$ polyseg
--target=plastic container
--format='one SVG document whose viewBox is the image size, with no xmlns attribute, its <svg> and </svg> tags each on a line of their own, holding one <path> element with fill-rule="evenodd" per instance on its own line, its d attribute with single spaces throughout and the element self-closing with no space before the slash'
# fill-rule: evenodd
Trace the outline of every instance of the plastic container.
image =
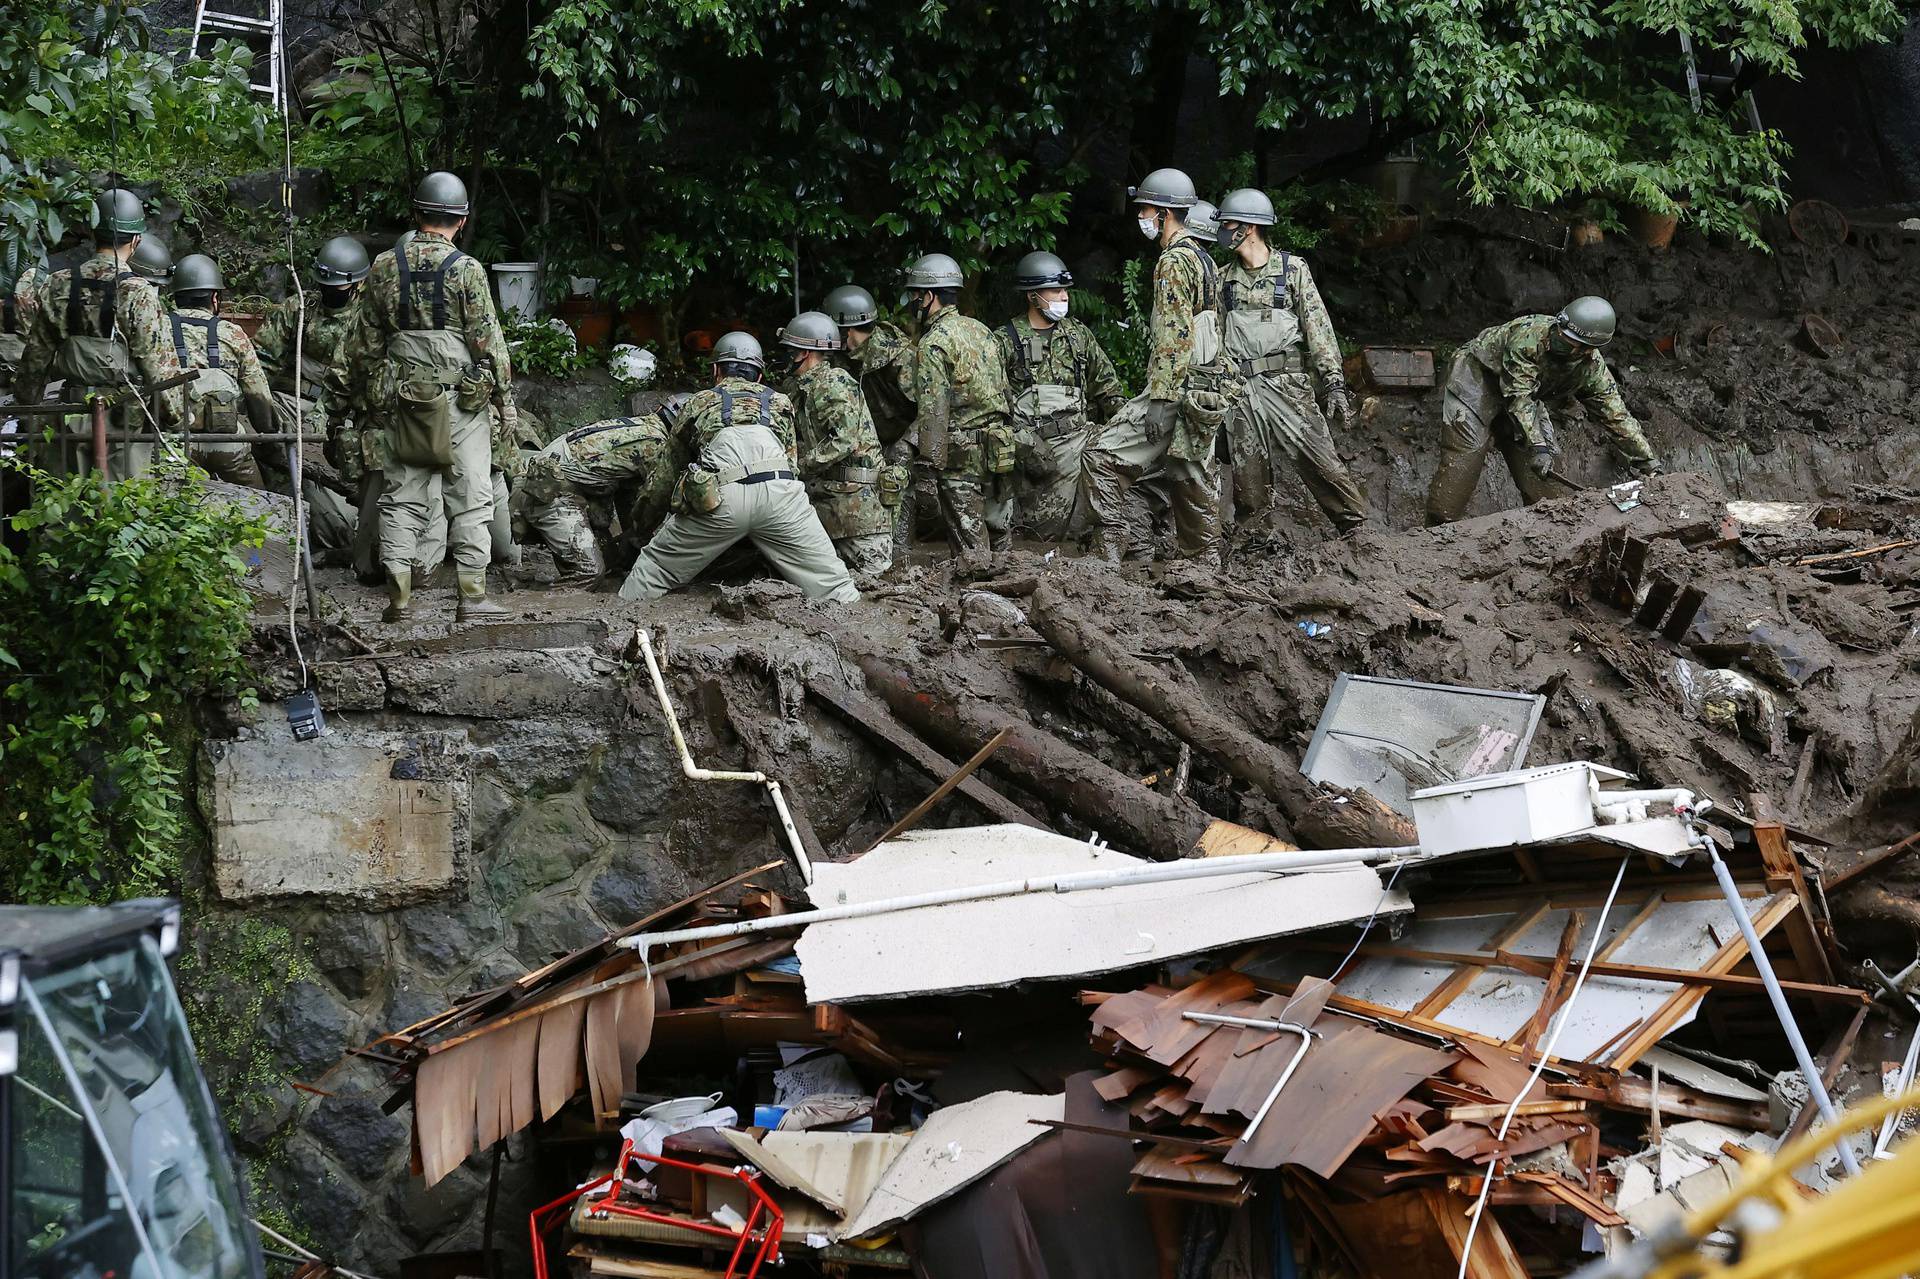
<svg viewBox="0 0 1920 1279">
<path fill-rule="evenodd" d="M 634 388 L 645 387 L 652 382 L 657 372 L 657 359 L 651 351 L 629 344 L 621 344 L 614 347 L 609 363 L 609 369 L 613 377 L 624 386 Z"/>
<path fill-rule="evenodd" d="M 641 1113 L 642 1118 L 661 1123 L 671 1123 L 691 1118 L 708 1112 L 717 1106 L 722 1096 L 718 1091 L 705 1096 L 684 1097 L 661 1102 L 645 1108 Z"/>
<path fill-rule="evenodd" d="M 1589 779 L 1616 780 L 1629 776 L 1616 770 L 1582 761 L 1493 774 L 1412 792 L 1410 799 L 1421 847 L 1430 854 L 1501 848 L 1553 839 L 1590 828 L 1596 823 Z"/>
<path fill-rule="evenodd" d="M 781 1106 L 763 1104 L 755 1106 L 752 1116 L 752 1126 L 773 1130 L 778 1127 L 787 1112 L 787 1108 Z"/>
<path fill-rule="evenodd" d="M 494 264 L 491 268 L 494 275 L 498 300 L 502 310 L 514 312 L 522 319 L 531 319 L 541 312 L 540 266 L 535 262 L 507 262 Z"/>
</svg>

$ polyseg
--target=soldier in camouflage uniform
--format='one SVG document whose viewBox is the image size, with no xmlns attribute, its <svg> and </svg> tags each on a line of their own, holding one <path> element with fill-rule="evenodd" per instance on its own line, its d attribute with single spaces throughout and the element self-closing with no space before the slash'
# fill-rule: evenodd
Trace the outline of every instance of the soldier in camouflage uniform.
<svg viewBox="0 0 1920 1279">
<path fill-rule="evenodd" d="M 848 372 L 830 362 L 831 353 L 841 348 L 840 328 L 822 312 L 802 312 L 780 331 L 778 342 L 791 353 L 799 470 L 816 512 L 837 553 L 854 574 L 868 578 L 887 572 L 893 561 L 892 512 L 885 502 L 881 480 L 885 469 L 880 443 L 860 388 Z"/>
<path fill-rule="evenodd" d="M 354 298 L 371 265 L 364 247 L 351 236 L 331 238 L 318 252 L 312 267 L 318 296 L 309 295 L 303 307 L 292 297 L 271 312 L 254 341 L 273 390 L 277 430 L 285 434 L 295 431 L 297 407 L 301 432 L 324 440 L 326 456 L 347 484 L 357 489 L 365 470 L 360 431 L 351 412 L 352 397 L 340 379 L 342 370 L 339 358 L 352 325 Z M 350 545 L 357 514 L 338 494 L 309 478 L 303 485 L 315 545 L 329 549 Z"/>
<path fill-rule="evenodd" d="M 975 550 L 1000 550 L 1010 545 L 1015 458 L 1011 412 L 1003 365 L 989 329 L 956 310 L 962 278 L 957 262 L 945 254 L 923 256 L 907 274 L 906 297 L 919 322 L 914 398 L 917 408 L 913 434 L 917 468 L 934 476 L 951 552 L 956 555 Z"/>
<path fill-rule="evenodd" d="M 884 477 L 892 503 L 893 561 L 902 561 L 912 547 L 919 485 L 912 482 L 913 445 L 910 434 L 917 411 L 914 401 L 915 348 L 910 337 L 895 323 L 879 320 L 877 303 L 865 289 L 847 284 L 829 292 L 821 308 L 840 326 L 844 345 L 843 360 L 858 381 L 884 454 L 893 482 Z M 930 484 L 924 496 L 933 498 Z"/>
<path fill-rule="evenodd" d="M 188 426 L 193 433 L 229 434 L 270 433 L 274 428 L 272 394 L 251 339 L 237 324 L 219 318 L 219 295 L 225 284 L 217 265 L 206 255 L 194 254 L 182 259 L 175 271 L 174 309 L 167 316 L 169 335 L 182 371 L 199 371 L 199 376 L 185 387 Z M 224 481 L 254 488 L 266 487 L 250 443 L 218 444 L 201 441 L 189 445 L 190 460 Z"/>
<path fill-rule="evenodd" d="M 1161 248 L 1154 270 L 1151 345 L 1145 394 L 1130 402 L 1101 432 L 1083 458 L 1082 483 L 1099 526 L 1101 553 L 1110 560 L 1144 558 L 1153 554 L 1151 519 L 1142 482 L 1163 477 L 1173 510 L 1178 556 L 1219 559 L 1216 450 L 1228 411 L 1230 386 L 1219 343 L 1220 276 L 1206 245 L 1185 224 L 1186 212 L 1198 202 L 1191 180 L 1177 169 L 1153 171 L 1130 195 L 1140 229 Z"/>
<path fill-rule="evenodd" d="M 1027 254 L 1016 267 L 1016 286 L 1024 292 L 1028 310 L 993 332 L 1012 397 L 1017 452 L 1026 482 L 1015 500 L 1014 525 L 1039 540 L 1057 541 L 1090 528 L 1091 513 L 1076 502 L 1082 456 L 1098 425 L 1111 420 L 1127 400 L 1113 365 L 1089 327 L 1068 315 L 1072 276 L 1061 259 L 1049 252 Z"/>
<path fill-rule="evenodd" d="M 81 265 L 44 278 L 30 306 L 15 305 L 28 326 L 14 386 L 16 399 L 25 404 L 42 402 L 49 379 L 65 379 L 64 397 L 70 401 L 162 383 L 180 374 L 177 356 L 167 336 L 163 308 L 157 291 L 125 268 L 145 231 L 145 212 L 134 193 L 113 187 L 96 199 L 93 221 L 94 255 Z M 181 391 L 177 387 L 149 396 L 124 395 L 110 410 L 109 425 L 120 430 L 136 430 L 178 423 L 182 412 Z M 145 470 L 151 459 L 152 445 L 122 444 L 109 449 L 109 468 L 121 478 Z M 91 424 L 75 417 L 65 425 L 74 434 L 88 434 Z"/>
<path fill-rule="evenodd" d="M 1443 403 L 1442 459 L 1429 488 L 1426 522 L 1431 526 L 1460 519 L 1471 499 L 1490 449 L 1498 446 L 1526 504 L 1579 491 L 1555 471 L 1559 450 L 1546 405 L 1575 401 L 1599 414 L 1616 452 L 1636 476 L 1656 474 L 1659 464 L 1639 425 L 1625 405 L 1600 349 L 1613 338 L 1618 320 L 1606 299 L 1589 296 L 1575 299 L 1558 316 L 1528 315 L 1484 330 L 1454 356 Z"/>
<path fill-rule="evenodd" d="M 40 291 L 49 275 L 43 262 L 26 266 L 17 277 L 0 290 L 0 387 L 12 388 L 15 374 L 24 353 L 26 336 L 39 313 Z"/>
<path fill-rule="evenodd" d="M 606 572 L 606 558 L 596 538 L 595 524 L 609 525 L 609 519 L 595 520 L 596 505 L 612 501 L 620 505 L 623 525 L 628 531 L 643 530 L 648 536 L 665 514 L 664 501 L 685 460 L 673 429 L 688 395 L 675 395 L 649 415 L 602 420 L 564 433 L 529 458 L 512 492 L 513 511 L 551 551 L 561 574 L 595 579 Z"/>
<path fill-rule="evenodd" d="M 677 480 L 672 512 L 641 552 L 619 593 L 625 599 L 656 599 L 691 582 L 719 556 L 741 540 L 750 540 L 783 578 L 802 587 L 809 598 L 851 603 L 860 596 L 809 502 L 792 460 L 796 445 L 793 407 L 788 398 L 761 384 L 765 364 L 758 341 L 745 332 L 729 332 L 713 345 L 714 386 L 693 396 L 682 410 L 676 431 L 694 459 Z"/>
<path fill-rule="evenodd" d="M 430 480 L 441 475 L 458 583 L 458 621 L 505 617 L 507 611 L 486 598 L 486 570 L 492 557 L 494 409 L 509 436 L 517 429 L 509 356 L 482 264 L 454 248 L 453 240 L 467 219 L 470 203 L 463 183 L 451 173 L 435 172 L 422 179 L 414 197 L 419 229 L 402 251 L 380 255 L 367 278 L 344 354 L 348 386 L 367 384 L 366 405 L 382 422 L 381 559 L 389 587 L 388 621 L 410 618 L 413 574 L 420 536 L 427 522 Z"/>
<path fill-rule="evenodd" d="M 1338 455 L 1331 429 L 1346 426 L 1352 411 L 1334 328 L 1306 261 L 1284 249 L 1276 254 L 1266 240 L 1276 216 L 1270 199 L 1258 189 L 1229 192 L 1219 207 L 1219 244 L 1235 255 L 1223 274 L 1223 351 L 1237 391 L 1227 425 L 1237 518 L 1244 520 L 1271 505 L 1271 465 L 1279 457 L 1291 463 L 1317 504 L 1339 532 L 1351 531 L 1367 519 L 1366 498 Z"/>
</svg>

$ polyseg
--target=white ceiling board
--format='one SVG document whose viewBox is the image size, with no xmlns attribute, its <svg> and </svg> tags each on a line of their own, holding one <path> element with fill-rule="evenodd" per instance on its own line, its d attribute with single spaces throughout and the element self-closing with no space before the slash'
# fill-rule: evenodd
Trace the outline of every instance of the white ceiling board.
<svg viewBox="0 0 1920 1279">
<path fill-rule="evenodd" d="M 1769 1098 L 1767 1093 L 1729 1074 L 1664 1047 L 1655 1046 L 1643 1053 L 1635 1067 L 1649 1074 L 1657 1067 L 1662 1078 L 1713 1096 L 1744 1102 L 1765 1102 Z"/>
<path fill-rule="evenodd" d="M 1035 1120 L 1064 1120 L 1065 1098 L 999 1091 L 966 1103 L 937 1110 L 889 1166 L 856 1215 L 836 1235 L 847 1241 L 870 1236 L 905 1221 L 998 1168 L 1030 1144 L 1053 1131 Z"/>
<path fill-rule="evenodd" d="M 1411 902 L 1402 891 L 1387 892 L 1374 869 L 1359 866 L 1293 874 L 1252 873 L 1058 893 L 1041 892 L 812 924 L 796 947 L 809 1002 L 843 1002 L 1002 987 L 1023 981 L 1095 975 L 1255 941 L 1408 910 Z M 1033 828 L 1005 825 L 911 832 L 850 863 L 820 863 L 807 895 L 815 906 L 829 907 L 1032 877 L 1131 869 L 1154 863 Z"/>
<path fill-rule="evenodd" d="M 1545 979 L 1502 968 L 1490 968 L 1480 973 L 1437 1017 L 1452 1027 L 1502 1040 L 1510 1038 L 1527 1024 L 1547 991 Z M 1555 908 L 1544 911 L 1501 949 L 1549 960 L 1555 956 L 1570 913 L 1566 908 Z M 1601 943 L 1603 947 L 1641 910 L 1643 902 L 1617 902 L 1608 917 Z M 1572 964 L 1577 965 L 1592 944 L 1599 913 L 1596 907 L 1579 911 L 1583 918 L 1572 951 Z M 1565 1035 L 1574 1033 L 1571 1025 Z"/>
<path fill-rule="evenodd" d="M 1339 983 L 1340 993 L 1398 1011 L 1410 1011 L 1457 969 L 1452 964 L 1381 957 L 1361 959 Z M 1391 943 L 1402 948 L 1448 953 L 1478 953 L 1488 948 L 1492 938 L 1511 923 L 1510 914 L 1483 915 L 1416 919 Z"/>
</svg>

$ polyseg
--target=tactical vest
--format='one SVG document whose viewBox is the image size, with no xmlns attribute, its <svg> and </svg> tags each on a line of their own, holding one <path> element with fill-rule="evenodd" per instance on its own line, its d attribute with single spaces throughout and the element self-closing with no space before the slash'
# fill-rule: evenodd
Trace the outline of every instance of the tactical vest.
<svg viewBox="0 0 1920 1279">
<path fill-rule="evenodd" d="M 455 249 L 426 274 L 413 272 L 405 248 L 395 252 L 399 289 L 399 330 L 387 339 L 387 377 L 391 379 L 390 405 L 395 417 L 388 431 L 394 459 L 415 466 L 447 466 L 453 462 L 452 430 L 456 387 L 477 381 L 474 361 L 464 336 L 448 328 L 446 277 L 449 269 L 466 255 Z M 433 296 L 430 326 L 422 327 L 413 294 L 416 281 L 432 284 Z M 470 414 L 484 408 L 486 400 L 469 409 L 465 398 L 460 407 Z"/>
<path fill-rule="evenodd" d="M 733 418 L 734 397 L 726 387 L 719 387 L 721 427 L 706 441 L 700 458 L 688 466 L 677 483 L 672 502 L 674 510 L 693 515 L 711 514 L 720 508 L 722 488 L 730 484 L 752 485 L 774 480 L 796 478 L 791 461 L 785 454 L 759 456 L 738 464 L 714 465 L 707 461 L 704 451 L 730 432 L 760 431 L 771 435 L 768 425 L 773 391 L 763 386 L 758 389 L 755 416 L 751 423 L 734 423 Z"/>
<path fill-rule="evenodd" d="M 65 334 L 56 353 L 55 368 L 75 387 L 120 387 L 132 384 L 135 369 L 130 351 L 116 331 L 117 292 L 121 281 L 138 279 L 131 272 L 119 271 L 109 280 L 83 278 L 78 267 L 71 269 L 65 317 Z M 83 291 L 89 290 L 102 294 L 97 313 L 83 303 Z"/>
<path fill-rule="evenodd" d="M 1221 291 L 1218 265 L 1196 240 L 1184 238 L 1175 242 L 1173 249 L 1185 248 L 1193 253 L 1202 267 L 1202 287 L 1200 301 L 1194 312 L 1190 363 L 1193 368 L 1207 372 L 1220 361 L 1221 353 Z"/>
<path fill-rule="evenodd" d="M 1235 281 L 1224 283 L 1224 354 L 1233 373 L 1246 378 L 1267 373 L 1299 372 L 1304 366 L 1299 348 L 1304 334 L 1293 311 L 1287 283 L 1290 266 L 1290 252 L 1282 250 L 1279 274 L 1273 284 L 1271 298 L 1240 298 Z"/>
<path fill-rule="evenodd" d="M 1007 321 L 1006 330 L 1016 356 L 1013 362 L 1016 381 L 1012 403 L 1014 414 L 1046 438 L 1055 438 L 1079 429 L 1086 413 L 1086 396 L 1082 385 L 1037 381 L 1034 371 L 1045 358 L 1053 341 L 1067 341 L 1057 329 L 1049 337 L 1037 334 L 1022 338 L 1015 320 Z M 1075 376 L 1082 384 L 1085 380 L 1085 371 L 1076 352 L 1074 363 Z"/>
<path fill-rule="evenodd" d="M 213 433 L 234 433 L 239 427 L 241 390 L 237 379 L 223 366 L 218 317 L 186 317 L 174 311 L 169 315 L 175 352 L 182 371 L 195 371 L 195 362 L 186 345 L 184 334 L 187 324 L 204 329 L 206 334 L 206 364 L 198 368 L 195 378 L 183 388 L 187 409 L 186 419 L 190 430 Z"/>
</svg>

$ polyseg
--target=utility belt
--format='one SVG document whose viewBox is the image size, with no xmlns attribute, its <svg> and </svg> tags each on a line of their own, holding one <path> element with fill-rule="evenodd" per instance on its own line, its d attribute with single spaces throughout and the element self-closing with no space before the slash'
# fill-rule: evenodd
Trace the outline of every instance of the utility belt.
<svg viewBox="0 0 1920 1279">
<path fill-rule="evenodd" d="M 731 483 L 756 484 L 778 479 L 796 479 L 795 472 L 787 468 L 791 465 L 784 456 L 756 459 L 748 464 L 724 468 L 714 472 L 714 483 L 724 486 Z"/>
<path fill-rule="evenodd" d="M 1270 374 L 1295 374 L 1304 372 L 1305 362 L 1302 353 L 1297 349 L 1250 358 L 1228 359 L 1229 365 L 1238 376 L 1246 378 Z"/>
<path fill-rule="evenodd" d="M 877 483 L 882 475 L 879 467 L 843 465 L 832 468 L 814 478 L 820 481 L 864 485 Z"/>
</svg>

